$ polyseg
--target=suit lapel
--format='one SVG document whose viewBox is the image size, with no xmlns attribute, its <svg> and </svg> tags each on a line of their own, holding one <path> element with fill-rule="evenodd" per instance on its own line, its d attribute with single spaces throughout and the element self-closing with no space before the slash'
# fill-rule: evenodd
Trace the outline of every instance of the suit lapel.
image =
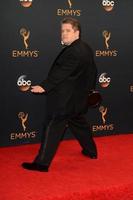
<svg viewBox="0 0 133 200">
<path fill-rule="evenodd" d="M 55 59 L 49 72 L 51 72 L 51 71 L 53 68 L 56 62 L 63 53 L 68 47 L 67 45 L 66 47 L 64 47 Z"/>
<path fill-rule="evenodd" d="M 74 46 L 75 45 L 80 42 L 80 39 L 75 40 L 71 45 L 70 45 L 63 48 L 54 61 L 51 68 L 50 69 L 49 74 L 54 67 L 54 65 L 59 58 L 64 52 L 64 51 L 70 47 Z"/>
</svg>

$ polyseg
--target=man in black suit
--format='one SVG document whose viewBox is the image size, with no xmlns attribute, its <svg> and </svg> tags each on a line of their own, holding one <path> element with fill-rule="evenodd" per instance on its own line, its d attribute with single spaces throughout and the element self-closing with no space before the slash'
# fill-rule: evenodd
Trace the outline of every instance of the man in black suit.
<svg viewBox="0 0 133 200">
<path fill-rule="evenodd" d="M 30 170 L 44 171 L 48 171 L 49 167 L 58 147 L 65 130 L 66 130 L 67 126 L 72 132 L 78 141 L 82 148 L 82 154 L 86 155 L 92 159 L 97 159 L 97 150 L 96 145 L 92 137 L 90 127 L 85 116 L 88 110 L 87 99 L 89 90 L 95 89 L 97 71 L 95 63 L 93 58 L 93 54 L 91 49 L 86 43 L 81 40 L 81 28 L 79 23 L 76 19 L 70 18 L 65 18 L 61 23 L 61 36 L 62 42 L 65 46 L 61 52 L 57 57 L 54 62 L 48 74 L 47 79 L 38 85 L 32 87 L 31 92 L 36 93 L 45 93 L 47 100 L 46 113 L 45 130 L 42 136 L 41 145 L 38 154 L 32 163 L 22 163 L 23 168 Z"/>
</svg>

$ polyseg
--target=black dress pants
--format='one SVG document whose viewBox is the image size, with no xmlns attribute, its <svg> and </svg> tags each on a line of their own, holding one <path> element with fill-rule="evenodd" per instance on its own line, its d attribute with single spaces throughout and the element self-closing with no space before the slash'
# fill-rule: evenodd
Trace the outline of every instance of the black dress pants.
<svg viewBox="0 0 133 200">
<path fill-rule="evenodd" d="M 45 165 L 49 167 L 55 154 L 61 140 L 64 134 L 66 129 L 69 128 L 76 138 L 83 149 L 87 150 L 88 153 L 97 155 L 97 150 L 96 145 L 93 139 L 91 130 L 84 114 L 78 114 L 70 117 L 66 116 L 54 116 L 51 118 L 47 119 L 47 121 L 45 125 L 45 129 L 44 132 L 42 136 L 41 145 L 38 154 L 35 159 L 34 162 L 38 163 L 42 165 Z"/>
</svg>

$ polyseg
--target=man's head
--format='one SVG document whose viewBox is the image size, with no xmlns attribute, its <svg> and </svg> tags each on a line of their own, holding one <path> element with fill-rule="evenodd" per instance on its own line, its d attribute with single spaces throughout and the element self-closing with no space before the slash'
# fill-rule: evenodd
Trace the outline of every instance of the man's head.
<svg viewBox="0 0 133 200">
<path fill-rule="evenodd" d="M 73 18 L 66 18 L 62 20 L 61 23 L 61 38 L 62 42 L 66 45 L 69 45 L 76 40 L 80 38 L 81 33 L 81 29 L 79 21 Z"/>
</svg>

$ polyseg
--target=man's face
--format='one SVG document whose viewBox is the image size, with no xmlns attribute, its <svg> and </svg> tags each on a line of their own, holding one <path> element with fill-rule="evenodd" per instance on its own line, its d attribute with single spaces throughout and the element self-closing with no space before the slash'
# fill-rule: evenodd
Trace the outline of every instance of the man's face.
<svg viewBox="0 0 133 200">
<path fill-rule="evenodd" d="M 79 31 L 78 30 L 74 30 L 74 29 L 71 24 L 67 23 L 69 24 L 65 24 L 65 23 L 61 25 L 61 39 L 65 45 L 68 45 L 75 41 L 75 40 L 79 38 Z"/>
</svg>

